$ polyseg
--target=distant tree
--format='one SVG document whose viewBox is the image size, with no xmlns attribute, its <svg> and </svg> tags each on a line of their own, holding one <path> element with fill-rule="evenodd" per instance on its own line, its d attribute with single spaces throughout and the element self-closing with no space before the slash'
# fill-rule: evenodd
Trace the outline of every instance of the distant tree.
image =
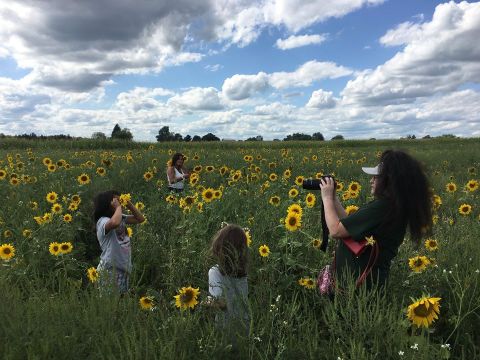
<svg viewBox="0 0 480 360">
<path fill-rule="evenodd" d="M 209 133 L 205 135 L 200 139 L 203 141 L 220 141 L 220 139 L 218 137 L 211 133 Z"/>
<path fill-rule="evenodd" d="M 291 135 L 287 135 L 287 137 L 282 140 L 284 141 L 303 141 L 312 140 L 312 136 L 311 136 L 307 134 L 299 133 L 295 133 Z"/>
<path fill-rule="evenodd" d="M 0 133 L 0 138 L 4 138 L 7 136 L 3 133 Z"/>
<path fill-rule="evenodd" d="M 107 138 L 105 134 L 106 133 L 100 132 L 94 132 L 91 137 L 92 139 L 101 140 L 105 140 Z"/>
<path fill-rule="evenodd" d="M 263 141 L 263 137 L 260 135 L 258 135 L 254 137 L 247 138 L 245 141 Z"/>
<path fill-rule="evenodd" d="M 111 137 L 112 138 L 116 138 L 116 135 L 121 132 L 121 128 L 120 128 L 119 124 L 116 124 L 112 132 Z"/>
<path fill-rule="evenodd" d="M 118 139 L 127 141 L 131 141 L 133 138 L 133 136 L 129 129 L 125 128 L 116 134 L 115 138 Z"/>
<path fill-rule="evenodd" d="M 323 134 L 319 133 L 321 132 L 317 132 L 312 135 L 312 139 L 318 141 L 323 141 L 325 140 Z"/>
<path fill-rule="evenodd" d="M 183 136 L 181 134 L 177 133 L 175 133 L 174 137 L 173 135 L 173 140 L 176 141 L 183 141 Z"/>
<path fill-rule="evenodd" d="M 192 139 L 192 142 L 197 142 L 202 141 L 202 138 L 200 136 L 196 135 L 194 135 Z"/>
<path fill-rule="evenodd" d="M 340 135 L 337 135 L 331 138 L 333 139 L 330 140 L 344 140 L 344 137 L 343 136 L 339 134 Z"/>
<path fill-rule="evenodd" d="M 407 137 L 405 138 L 410 139 L 416 139 L 416 136 L 414 135 L 407 135 Z"/>
<path fill-rule="evenodd" d="M 452 134 L 442 134 L 442 135 L 438 137 L 440 138 L 456 138 L 456 136 Z"/>
<path fill-rule="evenodd" d="M 426 135 L 421 139 L 431 139 L 431 136 L 427 134 L 428 135 Z"/>
<path fill-rule="evenodd" d="M 167 126 L 163 126 L 159 131 L 157 136 L 156 134 L 156 138 L 158 142 L 167 141 L 172 141 L 174 138 L 174 134 L 170 132 L 169 127 Z"/>
<path fill-rule="evenodd" d="M 190 142 L 192 140 L 191 136 L 187 134 L 183 139 L 183 141 L 188 142 Z"/>
</svg>

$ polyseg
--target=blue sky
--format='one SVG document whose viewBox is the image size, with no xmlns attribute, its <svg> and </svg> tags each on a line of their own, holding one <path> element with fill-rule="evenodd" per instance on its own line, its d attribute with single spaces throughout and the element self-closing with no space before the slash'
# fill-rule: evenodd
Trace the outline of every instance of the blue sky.
<svg viewBox="0 0 480 360">
<path fill-rule="evenodd" d="M 110 133 L 116 123 L 131 130 L 135 140 L 153 141 L 162 125 L 184 135 L 203 135 L 210 131 L 222 138 L 241 139 L 261 135 L 266 139 L 282 138 L 295 132 L 311 134 L 320 131 L 327 139 L 341 133 L 345 138 L 396 138 L 412 134 L 417 136 L 451 134 L 462 136 L 480 136 L 480 44 L 480 3 L 471 2 L 352 0 L 337 2 L 313 0 L 215 0 L 165 0 L 161 2 L 118 0 L 79 1 L 67 0 L 10 1 L 0 4 L 0 106 L 0 133 L 17 134 L 29 132 L 90 137 L 95 132 Z"/>
</svg>

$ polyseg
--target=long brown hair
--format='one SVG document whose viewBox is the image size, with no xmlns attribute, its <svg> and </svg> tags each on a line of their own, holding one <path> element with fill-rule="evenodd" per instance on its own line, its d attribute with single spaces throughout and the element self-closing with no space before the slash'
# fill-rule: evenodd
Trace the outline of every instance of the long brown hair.
<svg viewBox="0 0 480 360">
<path fill-rule="evenodd" d="M 400 150 L 386 150 L 381 155 L 379 168 L 378 183 L 375 190 L 375 196 L 386 199 L 389 203 L 390 207 L 389 211 L 385 214 L 384 227 L 401 220 L 408 225 L 411 239 L 415 242 L 419 243 L 420 239 L 430 231 L 432 227 L 432 193 L 430 189 L 429 182 L 421 163 L 405 152 Z"/>
<path fill-rule="evenodd" d="M 243 277 L 247 275 L 248 250 L 247 247 L 247 237 L 244 230 L 237 225 L 229 224 L 217 232 L 213 238 L 212 243 L 211 252 L 218 262 L 220 272 L 224 275 L 235 277 Z"/>
</svg>

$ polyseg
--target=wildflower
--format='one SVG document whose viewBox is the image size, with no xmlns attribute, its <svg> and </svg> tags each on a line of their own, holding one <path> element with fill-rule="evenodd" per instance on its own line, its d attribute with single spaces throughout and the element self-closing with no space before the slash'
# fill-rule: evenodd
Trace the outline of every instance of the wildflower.
<svg viewBox="0 0 480 360">
<path fill-rule="evenodd" d="M 347 214 L 348 215 L 352 214 L 357 211 L 358 211 L 359 207 L 355 205 L 349 205 L 345 210 Z"/>
<path fill-rule="evenodd" d="M 287 210 L 287 213 L 291 213 L 292 212 L 297 214 L 302 217 L 303 211 L 302 207 L 298 204 L 293 204 L 289 206 Z"/>
<path fill-rule="evenodd" d="M 102 176 L 102 177 L 106 175 L 106 171 L 105 168 L 101 167 L 99 167 L 96 169 L 96 173 L 100 176 Z"/>
<path fill-rule="evenodd" d="M 458 209 L 460 214 L 465 216 L 470 214 L 472 211 L 472 206 L 464 203 Z"/>
<path fill-rule="evenodd" d="M 469 180 L 466 185 L 466 189 L 471 192 L 472 192 L 478 189 L 479 187 L 479 182 L 475 180 L 471 179 L 473 180 Z"/>
<path fill-rule="evenodd" d="M 51 255 L 57 256 L 61 253 L 60 248 L 60 244 L 57 242 L 53 242 L 49 244 L 49 251 Z"/>
<path fill-rule="evenodd" d="M 456 191 L 457 189 L 457 187 L 455 183 L 451 182 L 446 185 L 446 191 L 450 193 L 452 193 Z"/>
<path fill-rule="evenodd" d="M 133 234 L 133 229 L 130 227 L 126 227 L 128 237 L 131 237 Z"/>
<path fill-rule="evenodd" d="M 9 260 L 13 257 L 15 256 L 15 249 L 13 245 L 11 244 L 4 244 L 0 245 L 0 258 L 3 260 Z"/>
<path fill-rule="evenodd" d="M 287 179 L 291 177 L 291 171 L 290 169 L 286 169 L 283 174 L 283 176 L 286 180 Z"/>
<path fill-rule="evenodd" d="M 361 186 L 358 182 L 354 181 L 353 181 L 349 184 L 348 189 L 351 192 L 359 193 L 361 189 Z"/>
<path fill-rule="evenodd" d="M 127 194 L 121 194 L 119 198 L 119 201 L 122 206 L 126 206 L 129 201 L 131 201 L 131 197 L 130 193 L 125 193 Z"/>
<path fill-rule="evenodd" d="M 53 164 L 50 164 L 47 166 L 47 170 L 50 172 L 55 172 L 57 169 L 57 165 Z"/>
<path fill-rule="evenodd" d="M 316 201 L 316 198 L 314 194 L 310 193 L 309 192 L 306 196 L 306 199 L 305 199 L 307 207 L 311 208 L 315 205 Z"/>
<path fill-rule="evenodd" d="M 268 246 L 264 244 L 265 245 L 261 245 L 258 250 L 261 256 L 264 257 L 268 257 L 270 253 L 270 250 Z"/>
<path fill-rule="evenodd" d="M 11 185 L 16 186 L 19 184 L 19 180 L 16 178 L 11 178 L 9 182 L 10 182 Z"/>
<path fill-rule="evenodd" d="M 150 171 L 146 171 L 143 175 L 144 180 L 148 182 L 149 181 L 153 178 L 153 173 Z"/>
<path fill-rule="evenodd" d="M 303 286 L 308 289 L 314 289 L 316 284 L 315 285 L 315 281 L 311 278 L 305 278 L 303 281 Z"/>
<path fill-rule="evenodd" d="M 437 195 L 433 195 L 433 206 L 436 211 L 442 204 L 442 200 L 441 197 Z"/>
<path fill-rule="evenodd" d="M 365 239 L 366 240 L 368 245 L 373 246 L 376 242 L 376 241 L 373 236 L 366 236 Z"/>
<path fill-rule="evenodd" d="M 144 210 L 145 206 L 146 205 L 142 202 L 137 202 L 136 204 L 135 202 L 135 207 L 139 210 L 141 211 Z"/>
<path fill-rule="evenodd" d="M 438 249 L 438 244 L 437 240 L 429 238 L 427 239 L 426 239 L 424 244 L 426 249 L 430 251 L 434 251 Z"/>
<path fill-rule="evenodd" d="M 154 306 L 154 298 L 150 296 L 144 296 L 139 299 L 139 304 L 142 310 L 152 310 Z"/>
<path fill-rule="evenodd" d="M 90 282 L 94 283 L 95 282 L 98 280 L 99 274 L 96 269 L 95 267 L 91 267 L 87 269 L 87 276 Z"/>
<path fill-rule="evenodd" d="M 73 251 L 73 245 L 69 242 L 64 242 L 59 245 L 60 249 L 59 250 L 61 254 L 67 254 Z"/>
<path fill-rule="evenodd" d="M 4 236 L 5 238 L 9 238 L 12 237 L 13 234 L 12 231 L 7 229 L 7 230 L 4 231 Z"/>
<path fill-rule="evenodd" d="M 422 297 L 422 298 L 409 305 L 407 310 L 407 314 L 408 318 L 412 323 L 418 327 L 429 327 L 435 319 L 438 319 L 438 314 L 440 313 L 439 306 L 440 308 L 439 302 L 441 298 L 426 297 Z M 417 350 L 418 346 L 414 349 Z"/>
<path fill-rule="evenodd" d="M 56 214 L 60 214 L 62 211 L 62 206 L 60 204 L 56 203 L 52 205 L 51 212 Z"/>
<path fill-rule="evenodd" d="M 273 196 L 269 199 L 269 203 L 274 206 L 278 206 L 280 203 L 280 197 L 278 196 Z"/>
<path fill-rule="evenodd" d="M 316 239 L 312 240 L 312 246 L 315 248 L 319 248 L 321 244 L 321 241 L 319 239 Z"/>
<path fill-rule="evenodd" d="M 248 230 L 246 230 L 245 233 L 247 242 L 247 246 L 250 247 L 252 242 L 251 235 L 250 231 Z"/>
<path fill-rule="evenodd" d="M 67 223 L 73 222 L 72 221 L 73 218 L 71 214 L 68 213 L 63 216 L 63 221 Z"/>
<path fill-rule="evenodd" d="M 214 190 L 211 188 L 207 188 L 202 192 L 202 196 L 203 200 L 207 203 L 210 203 L 214 198 Z"/>
<path fill-rule="evenodd" d="M 193 288 L 190 286 L 186 287 L 183 287 L 179 290 L 178 295 L 174 295 L 175 301 L 175 305 L 182 310 L 185 310 L 189 308 L 193 309 L 198 303 L 198 302 L 197 298 L 200 293 L 199 289 L 197 288 Z"/>
<path fill-rule="evenodd" d="M 277 180 L 278 178 L 277 174 L 273 173 L 272 172 L 269 176 L 269 180 L 273 182 Z"/>
<path fill-rule="evenodd" d="M 340 181 L 336 182 L 336 190 L 337 192 L 341 192 L 343 190 L 344 186 L 343 182 L 338 182 Z"/>
<path fill-rule="evenodd" d="M 50 203 L 54 204 L 58 198 L 58 194 L 55 192 L 51 192 L 46 195 L 46 200 Z"/>
<path fill-rule="evenodd" d="M 299 230 L 297 229 L 301 227 L 301 216 L 298 214 L 294 212 L 289 212 L 286 217 L 285 220 L 285 225 L 286 229 L 290 231 L 294 231 Z"/>
<path fill-rule="evenodd" d="M 302 186 L 304 179 L 304 177 L 302 176 L 297 176 L 295 179 L 295 184 L 299 186 Z"/>
<path fill-rule="evenodd" d="M 27 238 L 31 237 L 32 233 L 33 232 L 29 229 L 24 229 L 22 232 L 23 237 Z"/>
<path fill-rule="evenodd" d="M 90 183 L 90 178 L 87 174 L 83 173 L 77 177 L 77 180 L 80 185 L 85 185 Z"/>
<path fill-rule="evenodd" d="M 429 259 L 425 256 L 415 256 L 417 257 L 410 258 L 409 261 L 409 265 L 412 271 L 416 272 L 417 273 L 423 272 L 430 263 L 431 263 Z"/>
</svg>

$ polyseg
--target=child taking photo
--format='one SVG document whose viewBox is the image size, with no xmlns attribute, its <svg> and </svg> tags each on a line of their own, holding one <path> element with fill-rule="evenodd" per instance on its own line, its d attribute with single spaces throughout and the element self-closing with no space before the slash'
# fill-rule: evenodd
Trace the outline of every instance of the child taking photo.
<svg viewBox="0 0 480 360">
<path fill-rule="evenodd" d="M 244 336 L 248 335 L 248 331 L 250 319 L 248 304 L 248 295 L 247 266 L 248 258 L 247 237 L 243 229 L 237 225 L 232 224 L 224 226 L 213 238 L 211 252 L 218 263 L 211 268 L 208 273 L 209 291 L 211 298 L 209 302 L 211 306 L 220 310 L 216 317 L 217 325 L 234 336 L 239 333 Z"/>
<path fill-rule="evenodd" d="M 125 294 L 128 290 L 128 282 L 132 267 L 131 258 L 131 249 L 130 238 L 127 233 L 126 224 L 133 224 L 142 223 L 145 219 L 138 209 L 128 200 L 126 207 L 131 213 L 131 215 L 123 214 L 121 205 L 119 201 L 120 192 L 114 190 L 110 190 L 97 194 L 94 200 L 94 218 L 96 225 L 96 232 L 98 241 L 102 251 L 99 264 L 97 270 L 100 276 L 99 283 L 100 288 L 104 290 L 116 290 L 120 294 Z"/>
</svg>

